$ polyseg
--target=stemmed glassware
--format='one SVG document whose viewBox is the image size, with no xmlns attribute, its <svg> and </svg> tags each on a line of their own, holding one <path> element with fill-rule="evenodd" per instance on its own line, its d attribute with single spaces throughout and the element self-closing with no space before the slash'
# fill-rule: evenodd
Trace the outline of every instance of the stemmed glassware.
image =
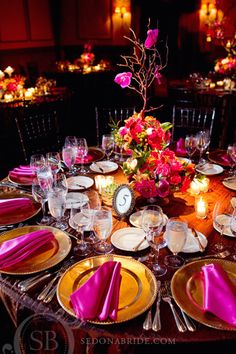
<svg viewBox="0 0 236 354">
<path fill-rule="evenodd" d="M 53 181 L 53 176 L 52 171 L 50 166 L 43 165 L 45 166 L 42 167 L 37 169 L 37 177 L 39 184 L 43 190 L 49 191 L 52 187 Z"/>
<path fill-rule="evenodd" d="M 82 256 L 85 256 L 91 253 L 91 248 L 87 242 L 85 242 L 84 237 L 84 232 L 87 228 L 87 230 L 92 230 L 93 216 L 90 209 L 89 203 L 81 200 L 81 203 L 77 204 L 76 206 L 72 206 L 70 214 L 70 226 L 76 230 L 80 235 L 82 240 L 78 241 L 77 240 L 77 245 L 75 246 L 74 251 L 78 254 Z"/>
<path fill-rule="evenodd" d="M 213 247 L 214 251 L 218 252 L 224 250 L 224 245 L 222 241 L 222 237 L 224 233 L 230 226 L 231 215 L 233 214 L 233 208 L 230 202 L 221 201 L 217 201 L 215 204 L 213 211 L 213 225 L 215 228 L 220 234 L 220 241 L 216 243 Z"/>
<path fill-rule="evenodd" d="M 75 173 L 74 168 L 74 166 L 77 154 L 77 147 L 75 146 L 64 146 L 62 149 L 62 155 L 63 161 L 68 168 L 69 170 L 68 174 L 72 175 Z"/>
<path fill-rule="evenodd" d="M 79 172 L 83 174 L 87 173 L 87 171 L 84 167 L 84 158 L 87 156 L 88 152 L 88 147 L 87 142 L 85 138 L 78 138 L 77 155 L 81 162 L 81 168 L 80 166 Z"/>
<path fill-rule="evenodd" d="M 94 218 L 96 211 L 101 209 L 101 200 L 97 191 L 91 189 L 89 190 L 84 192 L 83 194 L 87 196 L 91 214 L 92 214 L 92 218 L 94 219 Z M 95 234 L 93 230 L 90 230 L 89 236 L 86 239 L 89 243 L 94 244 L 98 242 L 99 241 Z M 92 220 L 92 223 L 93 225 L 93 221 Z"/>
<path fill-rule="evenodd" d="M 104 134 L 102 137 L 102 148 L 106 155 L 108 161 L 109 161 L 110 157 L 113 152 L 115 145 L 114 136 L 111 134 Z"/>
<path fill-rule="evenodd" d="M 50 217 L 48 216 L 46 216 L 46 210 L 45 205 L 48 200 L 48 191 L 42 188 L 39 183 L 37 178 L 35 178 L 32 184 L 32 195 L 35 200 L 41 204 L 42 212 L 43 216 L 42 219 L 36 224 L 43 224 L 47 225 L 50 221 Z"/>
<path fill-rule="evenodd" d="M 230 167 L 230 169 L 229 174 L 234 176 L 235 174 L 236 157 L 236 143 L 228 145 L 227 149 L 227 153 L 229 160 L 231 169 Z"/>
<path fill-rule="evenodd" d="M 165 236 L 167 241 L 167 245 L 170 250 L 173 254 L 171 255 L 167 255 L 164 260 L 164 263 L 168 266 L 172 268 L 177 268 L 181 267 L 184 263 L 184 259 L 180 256 L 177 254 L 182 251 L 183 248 L 187 238 L 188 228 L 187 222 L 181 220 L 181 219 L 173 217 L 169 219 L 166 225 L 166 229 Z"/>
<path fill-rule="evenodd" d="M 41 154 L 35 154 L 30 157 L 30 166 L 33 170 L 37 172 L 37 170 L 45 166 L 46 163 L 45 160 L 44 156 Z"/>
<path fill-rule="evenodd" d="M 158 261 L 159 253 L 160 248 L 162 248 L 163 240 L 161 233 L 164 225 L 163 214 L 162 210 L 159 206 L 153 205 L 148 205 L 143 209 L 142 214 L 142 221 L 141 219 L 142 228 L 145 232 L 145 236 L 148 243 L 149 244 L 154 255 L 154 260 L 152 264 L 152 268 L 156 276 L 163 276 L 167 271 L 166 266 L 160 265 Z"/>
<path fill-rule="evenodd" d="M 190 161 L 191 161 L 193 155 L 197 148 L 197 144 L 196 137 L 192 135 L 187 135 L 185 138 L 185 145 L 186 151 L 189 157 Z"/>
<path fill-rule="evenodd" d="M 93 224 L 93 228 L 96 235 L 100 241 L 94 245 L 94 249 L 96 253 L 101 254 L 105 254 L 109 253 L 113 251 L 113 249 L 112 245 L 106 242 L 107 238 L 109 237 L 112 230 L 112 213 L 110 209 L 102 208 L 101 209 L 95 212 Z"/>
<path fill-rule="evenodd" d="M 46 155 L 46 165 L 49 166 L 50 166 L 53 176 L 54 175 L 59 172 L 60 168 L 60 163 L 61 159 L 60 158 L 60 154 L 57 152 L 48 152 Z"/>
<path fill-rule="evenodd" d="M 234 208 L 230 221 L 230 229 L 233 235 L 236 237 L 236 208 Z M 235 262 L 236 260 L 236 245 L 234 245 L 234 255 L 233 253 L 232 258 Z"/>
<path fill-rule="evenodd" d="M 198 164 L 201 165 L 205 164 L 206 161 L 202 158 L 203 154 L 207 149 L 210 144 L 210 135 L 209 130 L 202 130 L 196 134 L 196 146 L 199 151 L 199 160 Z"/>
<path fill-rule="evenodd" d="M 53 226 L 59 229 L 63 230 L 67 229 L 68 225 L 63 221 L 62 220 L 66 207 L 66 196 L 64 188 L 56 187 L 55 187 L 48 192 L 48 200 L 49 210 L 51 214 L 57 220 L 50 226 Z"/>
</svg>

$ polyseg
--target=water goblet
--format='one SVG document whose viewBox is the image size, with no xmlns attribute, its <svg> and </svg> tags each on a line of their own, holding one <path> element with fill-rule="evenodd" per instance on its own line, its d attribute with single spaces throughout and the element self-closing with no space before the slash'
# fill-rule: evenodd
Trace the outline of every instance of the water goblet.
<svg viewBox="0 0 236 354">
<path fill-rule="evenodd" d="M 220 241 L 218 242 L 213 246 L 213 250 L 217 252 L 222 251 L 226 248 L 225 247 L 222 241 L 223 239 L 222 237 L 226 229 L 230 227 L 230 220 L 231 216 L 233 213 L 233 208 L 230 202 L 226 201 L 217 201 L 214 206 L 213 213 L 213 225 L 216 230 L 220 233 Z"/>
<path fill-rule="evenodd" d="M 68 168 L 69 170 L 68 174 L 73 175 L 75 172 L 74 168 L 74 164 L 76 159 L 77 153 L 77 147 L 75 146 L 64 146 L 62 150 L 62 155 L 63 161 Z"/>
<path fill-rule="evenodd" d="M 43 224 L 47 225 L 50 223 L 50 219 L 52 219 L 48 216 L 46 216 L 46 209 L 45 205 L 48 200 L 48 191 L 43 189 L 39 184 L 37 178 L 35 178 L 32 184 L 32 195 L 35 200 L 41 204 L 42 212 L 43 215 L 42 219 L 36 224 Z"/>
<path fill-rule="evenodd" d="M 90 189 L 92 190 L 84 191 L 86 192 L 82 193 L 88 197 L 88 201 L 91 213 L 92 213 L 92 217 L 94 220 L 94 218 L 96 211 L 101 209 L 101 200 L 98 192 L 94 190 Z M 94 244 L 98 242 L 99 241 L 96 235 L 93 231 L 94 230 L 90 230 L 89 235 L 86 239 L 89 243 Z M 93 220 L 92 222 L 93 225 Z"/>
<path fill-rule="evenodd" d="M 234 177 L 235 173 L 236 157 L 236 143 L 228 145 L 227 150 L 227 154 L 229 159 L 230 165 L 229 175 L 233 175 Z"/>
<path fill-rule="evenodd" d="M 192 135 L 187 135 L 185 138 L 185 146 L 187 154 L 191 162 L 192 157 L 195 152 L 197 148 L 196 143 L 196 137 Z"/>
<path fill-rule="evenodd" d="M 156 276 L 163 276 L 167 271 L 166 265 L 160 265 L 158 260 L 159 256 L 159 251 L 163 246 L 163 238 L 161 234 L 164 225 L 163 212 L 159 206 L 155 205 L 148 205 L 143 209 L 141 223 L 143 231 L 144 229 L 146 239 L 151 248 L 153 255 L 154 261 L 150 263 L 152 263 L 152 268 Z"/>
<path fill-rule="evenodd" d="M 46 163 L 45 160 L 44 156 L 41 154 L 33 154 L 35 155 L 31 155 L 30 160 L 30 166 L 33 170 L 37 172 L 37 170 L 45 166 Z"/>
<path fill-rule="evenodd" d="M 104 134 L 102 137 L 102 148 L 106 155 L 108 161 L 109 161 L 110 157 L 113 152 L 115 145 L 114 136 L 111 134 Z"/>
<path fill-rule="evenodd" d="M 66 207 L 66 197 L 64 189 L 58 188 L 60 187 L 55 187 L 48 192 L 48 200 L 49 210 L 51 214 L 56 220 L 57 221 L 50 225 L 64 231 L 68 227 L 67 223 L 63 222 L 62 219 L 63 218 Z"/>
<path fill-rule="evenodd" d="M 82 239 L 77 241 L 77 245 L 75 246 L 74 251 L 78 254 L 82 256 L 85 256 L 91 253 L 91 248 L 87 242 L 85 242 L 84 237 L 84 231 L 88 229 L 88 231 L 92 229 L 93 218 L 90 209 L 89 203 L 84 201 L 85 200 L 81 199 L 81 203 L 72 206 L 70 214 L 70 226 L 76 230 L 80 235 Z"/>
<path fill-rule="evenodd" d="M 94 217 L 93 224 L 93 228 L 96 235 L 100 241 L 94 245 L 94 249 L 96 253 L 101 254 L 105 254 L 109 253 L 113 251 L 113 249 L 112 245 L 106 242 L 107 238 L 109 237 L 112 230 L 112 213 L 110 209 L 102 208 L 101 209 L 96 211 Z"/>
<path fill-rule="evenodd" d="M 76 136 L 66 136 L 64 144 L 64 146 L 68 147 L 69 146 L 75 146 L 75 148 L 78 144 L 78 142 Z"/>
<path fill-rule="evenodd" d="M 60 171 L 60 163 L 61 159 L 60 158 L 60 154 L 57 152 L 48 152 L 46 155 L 46 165 L 50 167 L 53 175 L 54 175 Z"/>
<path fill-rule="evenodd" d="M 53 175 L 50 167 L 45 165 L 37 170 L 37 177 L 39 184 L 43 190 L 49 191 L 52 187 L 53 181 Z"/>
<path fill-rule="evenodd" d="M 206 163 L 205 159 L 202 158 L 203 154 L 207 149 L 210 144 L 210 135 L 209 130 L 202 130 L 196 134 L 196 147 L 199 151 L 199 160 L 198 164 L 200 165 L 204 165 Z"/>
<path fill-rule="evenodd" d="M 184 263 L 184 259 L 180 256 L 178 254 L 183 248 L 187 238 L 188 228 L 187 222 L 184 221 L 179 218 L 174 217 L 169 219 L 166 225 L 166 228 L 165 237 L 167 241 L 167 245 L 170 250 L 173 254 L 171 255 L 167 255 L 164 260 L 164 263 L 168 266 L 172 268 L 177 268 L 181 267 Z"/>
<path fill-rule="evenodd" d="M 83 174 L 87 173 L 87 171 L 84 167 L 84 158 L 87 156 L 88 152 L 88 147 L 87 142 L 85 138 L 78 138 L 77 155 L 79 158 L 81 162 L 81 166 L 79 170 L 79 172 Z"/>
</svg>

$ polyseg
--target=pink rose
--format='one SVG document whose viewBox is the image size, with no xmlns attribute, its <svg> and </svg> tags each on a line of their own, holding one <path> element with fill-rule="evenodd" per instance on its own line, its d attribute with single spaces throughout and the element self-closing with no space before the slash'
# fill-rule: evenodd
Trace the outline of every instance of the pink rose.
<svg viewBox="0 0 236 354">
<path fill-rule="evenodd" d="M 144 46 L 148 49 L 152 48 L 156 43 L 157 41 L 158 35 L 158 31 L 159 33 L 158 29 L 153 29 L 155 30 L 148 30 L 147 33 L 147 37 L 145 41 Z"/>
<path fill-rule="evenodd" d="M 125 127 L 121 127 L 119 130 L 119 134 L 122 136 L 126 135 L 128 133 L 128 129 L 124 126 Z"/>
<path fill-rule="evenodd" d="M 117 84 L 118 84 L 123 88 L 124 88 L 130 85 L 131 80 L 132 76 L 132 73 L 130 72 L 125 72 L 117 74 L 114 80 Z"/>
<path fill-rule="evenodd" d="M 158 196 L 162 197 L 163 198 L 169 195 L 170 190 L 169 183 L 168 184 L 167 180 L 163 179 L 159 181 L 158 192 Z"/>
<path fill-rule="evenodd" d="M 169 180 L 170 182 L 170 184 L 177 185 L 181 183 L 181 177 L 177 174 L 172 176 L 171 176 Z"/>
</svg>

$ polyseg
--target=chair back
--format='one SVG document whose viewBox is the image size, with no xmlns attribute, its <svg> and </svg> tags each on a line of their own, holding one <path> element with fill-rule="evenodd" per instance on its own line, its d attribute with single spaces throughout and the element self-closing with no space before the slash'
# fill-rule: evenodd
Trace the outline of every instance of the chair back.
<svg viewBox="0 0 236 354">
<path fill-rule="evenodd" d="M 58 151 L 62 147 L 60 128 L 63 121 L 67 113 L 67 99 L 61 97 L 55 100 L 37 103 L 29 103 L 18 109 L 16 114 L 14 117 L 25 161 L 27 163 L 32 154 L 41 153 L 45 154 L 46 152 L 53 151 Z"/>
<path fill-rule="evenodd" d="M 178 106 L 174 105 L 172 113 L 172 125 L 173 123 L 172 132 L 172 140 L 174 141 L 181 137 L 182 137 L 188 134 L 194 134 L 201 130 L 205 129 L 209 129 L 210 135 L 211 137 L 216 112 L 215 108 L 202 107 L 198 107 Z"/>
<path fill-rule="evenodd" d="M 112 129 L 112 123 L 119 123 L 120 127 L 124 121 L 135 113 L 135 107 L 117 108 L 111 108 L 95 107 L 96 129 L 96 135 L 97 145 L 99 146 L 101 143 L 102 135 L 105 134 L 110 133 Z"/>
</svg>

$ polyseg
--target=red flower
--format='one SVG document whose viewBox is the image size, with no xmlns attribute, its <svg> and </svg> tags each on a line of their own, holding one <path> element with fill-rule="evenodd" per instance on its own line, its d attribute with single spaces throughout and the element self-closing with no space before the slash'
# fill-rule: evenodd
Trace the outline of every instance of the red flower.
<svg viewBox="0 0 236 354">
<path fill-rule="evenodd" d="M 165 179 L 163 179 L 159 181 L 158 192 L 158 196 L 162 197 L 163 198 L 169 195 L 170 191 L 170 187 L 168 181 Z"/>
<path fill-rule="evenodd" d="M 181 192 L 186 192 L 189 187 L 190 187 L 190 183 L 191 181 L 189 177 L 188 176 L 184 176 L 181 187 Z"/>
<path fill-rule="evenodd" d="M 157 188 L 154 180 L 143 180 L 140 182 L 136 182 L 136 186 L 135 184 L 136 189 L 144 198 L 148 198 L 155 197 L 158 195 Z"/>
</svg>

